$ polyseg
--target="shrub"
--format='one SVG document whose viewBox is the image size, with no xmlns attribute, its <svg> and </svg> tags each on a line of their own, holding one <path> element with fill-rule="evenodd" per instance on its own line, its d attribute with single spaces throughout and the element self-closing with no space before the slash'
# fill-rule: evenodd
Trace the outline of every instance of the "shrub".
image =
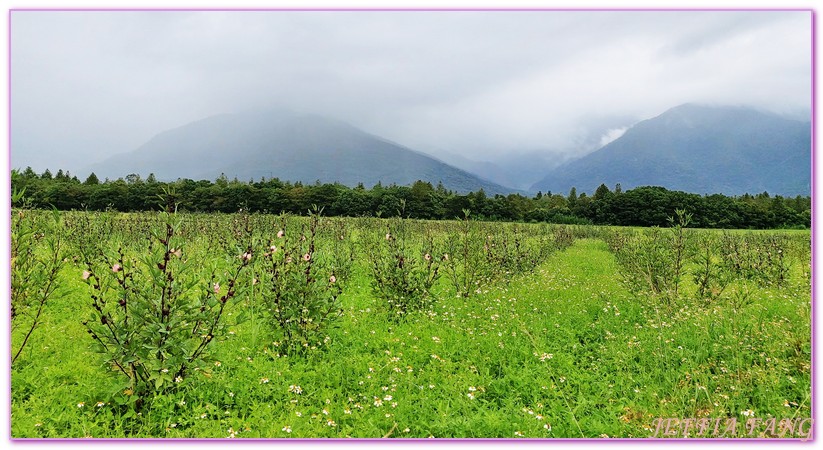
<svg viewBox="0 0 823 450">
<path fill-rule="evenodd" d="M 712 301 L 718 299 L 727 287 L 732 282 L 733 277 L 723 264 L 717 248 L 719 244 L 712 233 L 703 233 L 699 238 L 698 244 L 692 260 L 695 268 L 692 273 L 694 282 L 697 287 L 696 297 Z"/>
<path fill-rule="evenodd" d="M 338 300 L 341 293 L 343 280 L 333 257 L 317 249 L 317 235 L 320 219 L 319 212 L 315 211 L 310 217 L 308 225 L 301 225 L 299 229 L 291 229 L 285 216 L 281 216 L 281 226 L 275 235 L 267 241 L 267 248 L 262 252 L 263 260 L 260 294 L 268 313 L 272 328 L 279 334 L 285 352 L 293 353 L 320 346 L 327 341 L 327 330 L 342 313 Z"/>
<path fill-rule="evenodd" d="M 81 276 L 89 288 L 92 311 L 83 323 L 107 363 L 127 379 L 129 396 L 118 400 L 140 409 L 146 397 L 166 390 L 182 380 L 190 370 L 200 368 L 206 362 L 208 345 L 224 333 L 225 324 L 223 318 L 227 302 L 237 295 L 237 277 L 251 260 L 250 249 L 235 259 L 232 270 L 219 276 L 216 260 L 207 264 L 187 253 L 186 244 L 178 235 L 180 220 L 175 213 L 166 212 L 162 216 L 162 226 L 153 228 L 149 247 L 143 256 L 131 256 L 120 246 L 115 250 L 106 252 L 98 259 L 85 261 L 86 269 Z"/>
<path fill-rule="evenodd" d="M 443 256 L 443 268 L 454 289 L 457 296 L 468 297 L 480 288 L 481 284 L 488 282 L 493 272 L 492 268 L 485 257 L 483 247 L 484 242 L 478 223 L 469 219 L 469 210 L 464 210 L 464 217 L 459 223 L 457 232 L 450 236 L 446 243 L 447 252 Z"/>
<path fill-rule="evenodd" d="M 17 349 L 12 348 L 12 364 L 18 359 L 34 331 L 41 322 L 41 317 L 48 302 L 58 289 L 57 276 L 64 263 L 64 239 L 60 230 L 61 222 L 61 214 L 55 210 L 51 213 L 52 223 L 46 227 L 42 227 L 43 221 L 32 210 L 18 210 L 12 214 L 11 227 L 11 291 L 10 306 L 12 331 L 20 327 L 27 327 L 27 331 Z"/>
<path fill-rule="evenodd" d="M 636 293 L 645 291 L 670 303 L 678 298 L 685 264 L 692 252 L 686 230 L 692 216 L 683 210 L 676 210 L 676 216 L 668 218 L 672 226 L 666 234 L 660 228 L 654 227 L 643 233 L 629 237 L 622 233 L 615 233 L 610 240 L 610 247 L 616 251 L 616 257 L 620 265 L 622 275 L 630 290 Z"/>
<path fill-rule="evenodd" d="M 384 234 L 373 236 L 370 242 L 366 244 L 365 252 L 370 260 L 373 278 L 372 292 L 387 305 L 389 312 L 396 317 L 403 317 L 410 312 L 424 310 L 430 308 L 435 300 L 430 292 L 433 285 L 439 277 L 440 262 L 445 256 L 436 256 L 433 240 L 430 234 L 425 235 L 422 242 L 416 242 L 410 237 L 407 220 L 400 218 L 390 218 L 387 223 Z"/>
</svg>

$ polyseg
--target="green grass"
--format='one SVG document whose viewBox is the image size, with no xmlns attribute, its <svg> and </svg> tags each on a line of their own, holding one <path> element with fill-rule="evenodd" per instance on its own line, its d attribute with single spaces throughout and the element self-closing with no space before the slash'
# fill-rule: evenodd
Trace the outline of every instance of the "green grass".
<svg viewBox="0 0 823 450">
<path fill-rule="evenodd" d="M 123 386 L 118 374 L 102 366 L 80 321 L 89 307 L 77 265 L 67 264 L 60 276 L 69 293 L 51 300 L 46 317 L 12 371 L 12 437 L 189 437 L 208 438 L 341 437 L 456 438 L 649 437 L 657 417 L 738 417 L 745 410 L 754 410 L 757 417 L 808 417 L 810 413 L 810 302 L 808 285 L 795 276 L 786 288 L 752 287 L 752 302 L 736 312 L 725 297 L 710 305 L 685 298 L 671 308 L 629 293 L 622 285 L 616 261 L 602 240 L 582 239 L 564 251 L 555 253 L 533 271 L 484 288 L 482 293 L 468 298 L 451 297 L 447 281 L 441 278 L 436 290 L 438 301 L 433 311 L 413 313 L 402 321 L 390 320 L 382 305 L 370 293 L 368 268 L 359 264 L 341 299 L 345 310 L 326 346 L 302 356 L 281 356 L 252 299 L 239 299 L 230 312 L 246 311 L 252 319 L 230 329 L 232 333 L 210 347 L 219 365 L 192 374 L 173 391 L 156 398 L 136 417 L 108 402 Z M 15 331 L 12 342 L 19 343 L 21 332 Z M 729 289 L 743 289 L 742 281 Z"/>
</svg>

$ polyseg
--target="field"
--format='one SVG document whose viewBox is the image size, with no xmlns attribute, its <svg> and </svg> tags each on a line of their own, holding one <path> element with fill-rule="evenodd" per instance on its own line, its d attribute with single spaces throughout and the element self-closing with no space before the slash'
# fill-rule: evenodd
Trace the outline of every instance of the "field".
<svg viewBox="0 0 823 450">
<path fill-rule="evenodd" d="M 254 438 L 344 437 L 375 438 L 544 438 L 651 437 L 662 418 L 752 419 L 777 419 L 777 428 L 737 428 L 726 437 L 799 437 L 781 428 L 781 420 L 809 418 L 811 389 L 810 232 L 690 230 L 686 214 L 675 217 L 672 228 L 650 229 L 362 218 L 290 217 L 254 214 L 68 213 L 16 210 L 12 214 L 12 307 L 11 430 L 13 438 L 69 437 Z M 692 427 L 683 432 L 691 437 L 719 437 Z"/>
</svg>

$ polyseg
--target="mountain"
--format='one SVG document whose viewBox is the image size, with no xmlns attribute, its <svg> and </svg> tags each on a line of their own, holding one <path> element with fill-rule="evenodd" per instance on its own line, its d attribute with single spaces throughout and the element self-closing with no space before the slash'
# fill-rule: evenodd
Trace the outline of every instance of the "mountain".
<svg viewBox="0 0 823 450">
<path fill-rule="evenodd" d="M 811 124 L 741 107 L 722 107 L 685 104 L 669 110 L 654 118 L 637 123 L 616 140 L 581 158 L 564 164 L 549 172 L 544 179 L 534 184 L 531 189 L 565 194 L 574 186 L 581 192 L 592 192 L 603 182 L 611 189 L 619 182 L 624 190 L 643 185 L 653 185 L 700 194 L 721 193 L 728 195 L 767 192 L 786 196 L 811 195 Z"/>
<path fill-rule="evenodd" d="M 489 194 L 508 194 L 512 190 L 443 163 L 425 155 L 365 132 L 345 123 L 316 115 L 275 111 L 262 113 L 225 114 L 211 117 L 160 133 L 132 152 L 118 155 L 86 168 L 85 172 L 93 172 L 100 177 L 118 178 L 134 172 L 144 177 L 151 173 L 161 180 L 174 180 L 178 178 L 215 179 L 222 174 L 243 180 L 275 177 L 294 182 L 313 183 L 318 180 L 322 182 L 339 182 L 350 187 L 362 183 L 368 187 L 378 183 L 408 185 L 419 179 L 436 185 L 440 181 L 448 189 L 465 192 L 483 189 Z"/>
<path fill-rule="evenodd" d="M 461 155 L 442 150 L 434 152 L 425 151 L 425 153 L 433 158 L 442 162 L 503 186 L 514 187 L 512 180 L 504 172 L 502 168 L 488 161 L 481 161 L 468 158 Z"/>
<path fill-rule="evenodd" d="M 483 160 L 476 160 L 440 149 L 432 149 L 424 152 L 432 157 L 445 163 L 476 175 L 481 178 L 503 186 L 526 192 L 533 184 L 543 178 L 547 172 L 569 159 L 566 154 L 548 151 L 517 152 L 506 153 Z"/>
</svg>

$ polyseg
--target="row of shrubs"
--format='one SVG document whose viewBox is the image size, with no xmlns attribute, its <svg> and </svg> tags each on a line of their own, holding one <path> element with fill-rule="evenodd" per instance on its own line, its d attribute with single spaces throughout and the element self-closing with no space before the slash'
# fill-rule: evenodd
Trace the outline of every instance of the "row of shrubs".
<svg viewBox="0 0 823 450">
<path fill-rule="evenodd" d="M 137 411 L 154 393 L 171 388 L 193 372 L 208 365 L 210 343 L 225 337 L 229 327 L 250 319 L 246 311 L 255 308 L 263 313 L 253 319 L 263 321 L 280 353 L 300 354 L 328 343 L 328 331 L 343 312 L 339 299 L 356 270 L 367 270 L 371 280 L 371 290 L 391 320 L 402 320 L 413 312 L 430 310 L 442 295 L 470 297 L 489 285 L 535 267 L 553 252 L 570 246 L 574 239 L 574 229 L 554 226 L 492 225 L 473 221 L 465 210 L 463 219 L 446 224 L 406 219 L 326 219 L 316 209 L 308 217 L 276 216 L 243 213 L 219 216 L 178 214 L 170 203 L 165 212 L 133 214 L 47 212 L 22 209 L 14 211 L 12 222 L 12 324 L 27 328 L 24 340 L 16 339 L 15 360 L 23 351 L 28 338 L 41 322 L 48 299 L 64 295 L 77 298 L 81 319 L 97 351 L 127 385 L 116 401 Z M 62 273 L 83 283 L 79 288 Z M 231 302 L 241 302 L 240 308 L 230 308 Z"/>
<path fill-rule="evenodd" d="M 677 210 L 667 229 L 651 228 L 640 232 L 628 229 L 611 230 L 605 237 L 619 264 L 625 283 L 635 293 L 645 293 L 670 304 L 684 296 L 683 285 L 690 280 L 694 297 L 709 301 L 718 299 L 735 280 L 747 280 L 761 287 L 783 287 L 789 282 L 792 263 L 797 261 L 802 269 L 802 276 L 809 283 L 811 276 L 811 248 L 807 235 L 793 236 L 785 233 L 724 231 L 720 233 L 688 229 L 690 215 L 682 210 Z"/>
</svg>

